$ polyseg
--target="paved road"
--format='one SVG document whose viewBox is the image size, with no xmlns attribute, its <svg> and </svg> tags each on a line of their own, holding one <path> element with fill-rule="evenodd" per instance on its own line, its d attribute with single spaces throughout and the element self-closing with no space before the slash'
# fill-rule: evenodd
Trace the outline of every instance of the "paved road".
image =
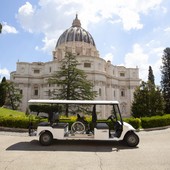
<svg viewBox="0 0 170 170">
<path fill-rule="evenodd" d="M 121 142 L 104 142 L 86 141 L 82 142 L 78 141 L 55 141 L 53 145 L 46 147 L 40 146 L 38 142 L 35 137 L 28 137 L 26 133 L 14 133 L 0 132 L 0 170 L 90 170 L 147 170 L 170 170 L 170 128 L 162 130 L 146 132 L 139 132 L 138 134 L 141 140 L 139 146 L 135 148 L 131 148 L 123 146 Z"/>
</svg>

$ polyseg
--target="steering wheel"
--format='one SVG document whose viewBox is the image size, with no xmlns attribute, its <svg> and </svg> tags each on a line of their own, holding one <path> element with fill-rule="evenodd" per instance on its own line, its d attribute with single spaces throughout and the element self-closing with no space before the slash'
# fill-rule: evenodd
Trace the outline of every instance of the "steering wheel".
<svg viewBox="0 0 170 170">
<path fill-rule="evenodd" d="M 109 119 L 112 120 L 114 119 L 114 117 L 115 116 L 111 115 L 106 119 L 109 120 Z"/>
</svg>

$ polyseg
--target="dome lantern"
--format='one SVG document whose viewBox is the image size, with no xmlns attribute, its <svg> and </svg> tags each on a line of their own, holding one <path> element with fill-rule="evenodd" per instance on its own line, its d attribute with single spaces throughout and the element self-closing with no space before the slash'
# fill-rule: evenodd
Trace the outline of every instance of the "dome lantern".
<svg viewBox="0 0 170 170">
<path fill-rule="evenodd" d="M 78 18 L 78 14 L 76 14 L 76 18 L 73 20 L 72 27 L 81 27 L 81 24 L 79 19 Z"/>
</svg>

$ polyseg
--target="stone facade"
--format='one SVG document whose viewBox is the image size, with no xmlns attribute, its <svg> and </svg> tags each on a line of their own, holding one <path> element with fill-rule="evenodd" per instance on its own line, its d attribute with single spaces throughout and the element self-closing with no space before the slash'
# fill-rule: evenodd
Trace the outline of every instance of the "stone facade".
<svg viewBox="0 0 170 170">
<path fill-rule="evenodd" d="M 123 66 L 118 66 L 112 65 L 110 61 L 106 61 L 99 57 L 99 53 L 96 48 L 94 41 L 91 35 L 85 30 L 81 26 L 80 22 L 76 16 L 75 20 L 73 22 L 72 26 L 68 29 L 60 36 L 55 48 L 53 52 L 53 60 L 45 63 L 41 62 L 35 62 L 31 63 L 23 62 L 18 62 L 16 71 L 11 73 L 11 79 L 21 90 L 23 97 L 21 106 L 21 110 L 25 111 L 27 107 L 29 99 L 50 99 L 50 92 L 55 88 L 54 85 L 48 84 L 48 79 L 54 72 L 59 70 L 61 64 L 61 60 L 65 55 L 65 51 L 70 52 L 76 55 L 77 59 L 80 63 L 79 68 L 85 71 L 89 80 L 93 82 L 94 86 L 94 90 L 98 92 L 98 97 L 97 95 L 96 100 L 115 100 L 119 101 L 121 110 L 123 116 L 128 117 L 130 114 L 130 110 L 131 104 L 133 100 L 133 93 L 135 89 L 139 84 L 140 81 L 139 76 L 139 72 L 138 68 L 127 68 Z M 107 113 L 103 112 L 103 115 L 98 116 L 103 118 L 109 116 Z"/>
</svg>

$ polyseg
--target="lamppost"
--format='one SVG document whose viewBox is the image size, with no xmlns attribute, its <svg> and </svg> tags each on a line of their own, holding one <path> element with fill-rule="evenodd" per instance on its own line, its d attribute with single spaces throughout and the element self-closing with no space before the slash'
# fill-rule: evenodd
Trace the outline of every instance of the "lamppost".
<svg viewBox="0 0 170 170">
<path fill-rule="evenodd" d="M 0 22 L 0 34 L 2 31 L 2 24 Z"/>
</svg>

